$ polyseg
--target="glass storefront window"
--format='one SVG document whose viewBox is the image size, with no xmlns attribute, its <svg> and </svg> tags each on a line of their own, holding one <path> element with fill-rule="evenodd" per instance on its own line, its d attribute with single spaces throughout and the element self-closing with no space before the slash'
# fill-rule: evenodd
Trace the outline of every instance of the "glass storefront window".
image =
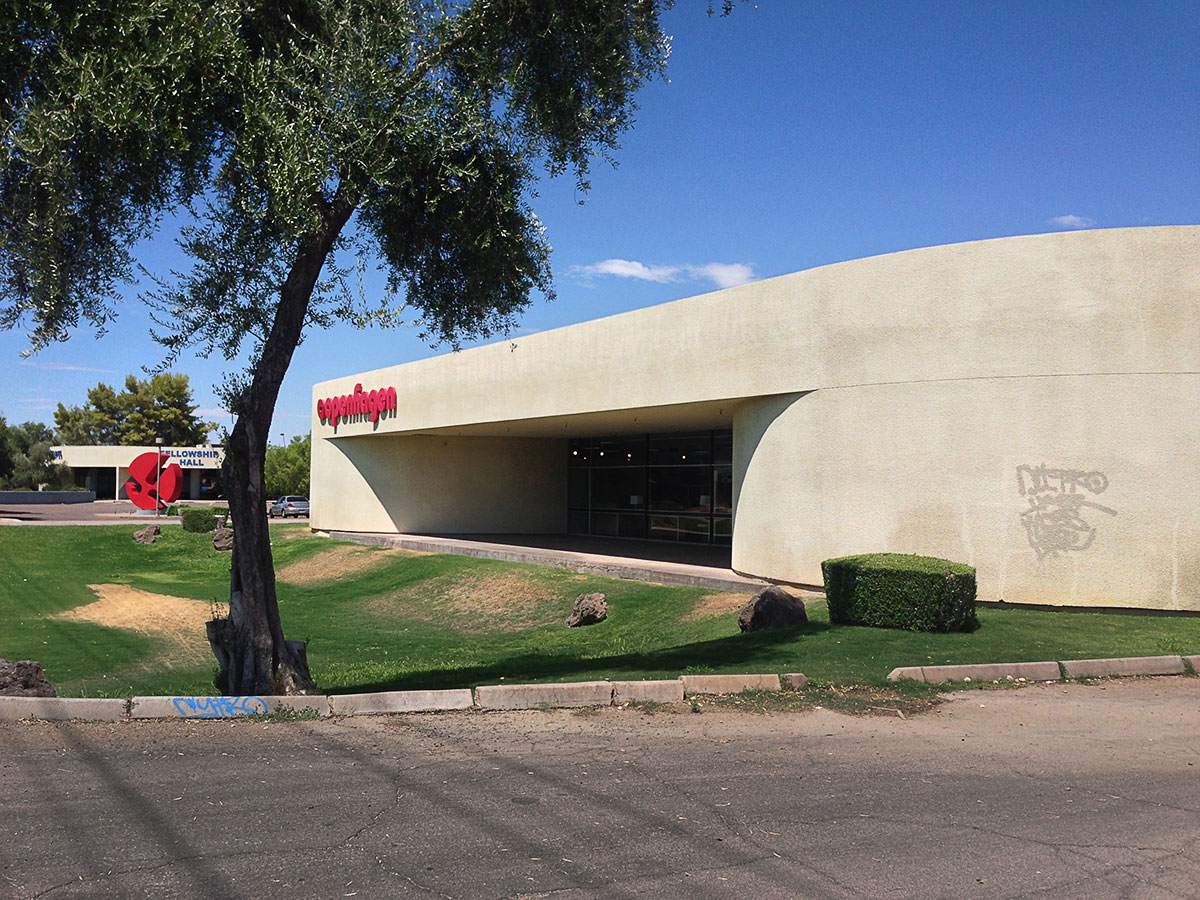
<svg viewBox="0 0 1200 900">
<path fill-rule="evenodd" d="M 590 461 L 593 455 L 593 439 L 572 439 L 569 443 L 568 466 L 586 467 L 590 465 Z"/>
<path fill-rule="evenodd" d="M 574 439 L 569 443 L 568 506 L 568 532 L 575 533 L 674 541 L 730 543 L 732 531 L 732 431 L 604 437 Z"/>
<path fill-rule="evenodd" d="M 590 504 L 590 471 L 585 467 L 573 467 L 568 469 L 568 509 L 587 509 Z"/>
<path fill-rule="evenodd" d="M 713 471 L 713 513 L 718 514 L 731 514 L 733 503 L 733 489 L 732 466 L 716 466 Z"/>
<path fill-rule="evenodd" d="M 591 529 L 590 533 L 594 535 L 633 538 L 646 538 L 646 520 L 644 515 L 638 514 L 633 515 L 603 512 L 592 512 L 591 517 Z"/>
<path fill-rule="evenodd" d="M 615 510 L 644 508 L 646 501 L 646 474 L 643 466 L 628 469 L 618 468 L 592 468 L 591 473 L 591 508 L 596 509 L 611 509 Z"/>
<path fill-rule="evenodd" d="M 713 487 L 711 469 L 705 465 L 684 467 L 650 467 L 649 476 L 650 509 L 657 511 L 683 511 L 708 514 L 711 510 Z"/>
<path fill-rule="evenodd" d="M 707 465 L 711 463 L 712 456 L 711 449 L 712 437 L 710 431 L 697 434 L 679 434 L 649 435 L 648 464 L 652 466 L 683 465 Z"/>
<path fill-rule="evenodd" d="M 592 467 L 643 467 L 646 463 L 646 435 L 605 439 L 598 439 L 593 442 L 594 454 L 591 461 Z"/>
<path fill-rule="evenodd" d="M 733 458 L 733 444 L 732 431 L 713 432 L 713 463 L 717 465 L 728 465 L 732 464 Z"/>
</svg>

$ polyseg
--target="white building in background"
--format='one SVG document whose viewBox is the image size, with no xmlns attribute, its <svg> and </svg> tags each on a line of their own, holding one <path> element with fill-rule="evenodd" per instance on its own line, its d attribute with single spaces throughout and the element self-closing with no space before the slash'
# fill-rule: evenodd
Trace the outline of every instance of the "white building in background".
<svg viewBox="0 0 1200 900">
<path fill-rule="evenodd" d="M 742 573 L 794 584 L 820 584 L 822 559 L 875 550 L 927 554 L 970 563 L 978 569 L 980 600 L 1200 611 L 1200 226 L 1060 232 L 927 248 L 832 265 L 470 350 L 323 382 L 313 388 L 312 527 L 374 533 L 572 533 L 731 544 L 733 568 Z"/>
<path fill-rule="evenodd" d="M 159 451 L 171 457 L 167 464 L 178 464 L 183 471 L 183 484 L 180 499 L 189 500 L 217 499 L 224 496 L 220 483 L 220 468 L 224 458 L 224 447 L 205 444 L 193 447 L 105 445 L 84 445 L 58 446 L 51 448 L 55 461 L 71 469 L 76 485 L 95 492 L 97 499 L 128 499 L 124 486 L 129 479 L 128 467 L 139 455 Z"/>
</svg>

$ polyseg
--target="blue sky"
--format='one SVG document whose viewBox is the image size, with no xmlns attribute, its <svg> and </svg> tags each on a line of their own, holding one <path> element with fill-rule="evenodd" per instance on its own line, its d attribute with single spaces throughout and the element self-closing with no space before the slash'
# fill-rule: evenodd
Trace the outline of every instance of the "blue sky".
<svg viewBox="0 0 1200 900">
<path fill-rule="evenodd" d="M 535 298 L 517 333 L 543 330 L 824 264 L 923 246 L 1064 229 L 1200 223 L 1200 5 L 1194 3 L 1105 2 L 813 3 L 778 0 L 738 6 L 729 18 L 708 18 L 701 0 L 682 0 L 664 21 L 674 39 L 669 82 L 644 89 L 636 125 L 625 137 L 615 170 L 598 161 L 589 196 L 579 196 L 570 177 L 543 183 L 534 205 L 550 232 L 558 298 L 552 305 Z M 0 413 L 10 421 L 51 421 L 56 402 L 79 405 L 98 380 L 116 384 L 158 358 L 159 349 L 147 336 L 149 317 L 132 294 L 106 336 L 84 332 L 23 362 L 24 334 L 0 331 Z M 313 382 L 434 355 L 411 331 L 362 332 L 340 327 L 311 334 L 297 352 L 281 395 L 272 432 L 276 439 L 308 432 Z M 221 380 L 224 361 L 187 358 L 174 368 L 191 376 L 196 401 L 207 416 L 229 426 L 211 389 Z M 167 257 L 161 246 L 148 248 L 145 261 L 152 269 Z"/>
</svg>

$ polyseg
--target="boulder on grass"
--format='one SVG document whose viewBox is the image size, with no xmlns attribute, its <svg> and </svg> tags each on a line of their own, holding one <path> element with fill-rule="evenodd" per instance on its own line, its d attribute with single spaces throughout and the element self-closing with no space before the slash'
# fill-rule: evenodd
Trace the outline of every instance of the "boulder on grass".
<svg viewBox="0 0 1200 900">
<path fill-rule="evenodd" d="M 141 544 L 152 544 L 161 533 L 161 529 L 159 525 L 153 524 L 140 529 L 134 533 L 134 541 Z"/>
<path fill-rule="evenodd" d="M 808 622 L 804 604 L 801 600 L 775 585 L 769 585 L 755 595 L 738 611 L 738 623 L 742 632 L 791 626 Z"/>
<path fill-rule="evenodd" d="M 214 550 L 221 551 L 232 551 L 233 547 L 233 537 L 234 533 L 233 529 L 226 527 L 218 527 L 212 530 L 212 543 Z"/>
<path fill-rule="evenodd" d="M 47 678 L 40 663 L 28 660 L 16 661 L 0 659 L 0 696 L 56 697 L 55 690 Z"/>
<path fill-rule="evenodd" d="M 603 621 L 607 615 L 607 602 L 605 593 L 589 593 L 578 596 L 574 603 L 573 612 L 566 622 L 567 627 L 575 627 L 593 624 Z"/>
</svg>

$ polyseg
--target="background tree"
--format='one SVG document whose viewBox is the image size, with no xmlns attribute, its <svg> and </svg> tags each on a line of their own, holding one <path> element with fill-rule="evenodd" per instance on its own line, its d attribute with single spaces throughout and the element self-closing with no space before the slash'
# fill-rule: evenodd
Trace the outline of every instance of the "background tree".
<svg viewBox="0 0 1200 900">
<path fill-rule="evenodd" d="M 55 433 L 43 423 L 30 422 L 9 426 L 0 416 L 0 466 L 0 485 L 12 489 L 25 489 L 36 490 L 45 484 L 53 487 L 69 486 L 71 482 L 69 470 L 54 461 L 51 448 L 55 442 Z"/>
<path fill-rule="evenodd" d="M 210 432 L 216 429 L 216 423 L 204 421 L 196 416 L 188 376 L 183 374 L 159 373 L 146 380 L 127 375 L 124 390 L 119 393 L 104 382 L 89 390 L 87 402 L 81 407 L 65 407 L 60 403 L 55 413 L 55 421 L 61 442 L 68 445 L 85 444 L 153 445 L 159 436 L 167 446 L 194 446 L 206 442 Z"/>
<path fill-rule="evenodd" d="M 210 623 L 209 635 L 232 692 L 273 693 L 312 688 L 302 645 L 284 639 L 278 611 L 263 492 L 264 455 L 279 388 L 305 328 L 345 317 L 359 324 L 398 322 L 396 306 L 360 304 L 339 287 L 354 254 L 379 261 L 430 341 L 451 343 L 507 328 L 535 289 L 551 295 L 548 242 L 526 199 L 540 171 L 571 172 L 584 189 L 591 156 L 609 152 L 631 120 L 635 90 L 664 70 L 669 48 L 658 21 L 666 0 L 117 0 L 99 5 L 62 0 L 7 0 L 0 22 L 0 114 L 4 120 L 0 188 L 0 324 L 29 325 L 33 349 L 64 338 L 80 323 L 103 329 L 113 314 L 119 283 L 132 274 L 132 251 L 171 211 L 192 213 L 179 238 L 194 267 L 164 278 L 153 299 L 168 363 L 186 349 L 236 359 L 248 337 L 251 363 L 226 381 L 222 398 L 235 417 L 222 472 L 235 528 L 229 620 Z"/>
<path fill-rule="evenodd" d="M 274 498 L 290 494 L 308 496 L 310 492 L 310 479 L 311 433 L 302 437 L 296 436 L 285 446 L 268 448 L 265 455 L 264 474 L 264 488 L 266 496 Z"/>
<path fill-rule="evenodd" d="M 5 484 L 7 479 L 13 473 L 13 449 L 9 437 L 8 426 L 5 417 L 0 416 L 0 484 Z"/>
</svg>

